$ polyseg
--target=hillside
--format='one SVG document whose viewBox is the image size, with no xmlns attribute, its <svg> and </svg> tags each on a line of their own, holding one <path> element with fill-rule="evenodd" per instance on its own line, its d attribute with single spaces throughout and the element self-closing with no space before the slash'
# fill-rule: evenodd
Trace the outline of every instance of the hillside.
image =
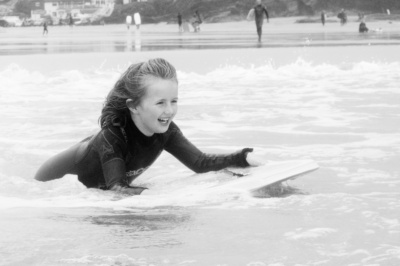
<svg viewBox="0 0 400 266">
<path fill-rule="evenodd" d="M 254 6 L 255 0 L 155 0 L 151 2 L 137 2 L 125 5 L 121 4 L 117 1 L 113 12 L 110 17 L 106 18 L 106 23 L 124 23 L 127 15 L 131 15 L 137 11 L 141 14 L 143 23 L 154 23 L 163 22 L 176 23 L 177 12 L 181 12 L 184 19 L 190 19 L 195 10 L 199 10 L 205 22 L 209 23 L 241 20 L 245 19 L 250 8 Z M 388 8 L 392 14 L 400 13 L 400 1 L 396 0 L 293 0 L 262 0 L 268 10 L 271 17 L 300 16 L 310 16 L 318 14 L 322 9 L 335 15 L 340 9 L 345 8 L 349 14 L 356 14 L 361 12 L 367 14 L 384 14 Z"/>
</svg>

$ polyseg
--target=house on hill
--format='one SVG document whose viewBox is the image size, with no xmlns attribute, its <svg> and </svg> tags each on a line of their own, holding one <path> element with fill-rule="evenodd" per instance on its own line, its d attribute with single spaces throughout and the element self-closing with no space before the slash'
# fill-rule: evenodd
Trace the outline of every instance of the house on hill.
<svg viewBox="0 0 400 266">
<path fill-rule="evenodd" d="M 33 20 L 39 19 L 38 16 L 42 17 L 50 17 L 54 25 L 55 24 L 61 24 L 61 21 L 68 19 L 70 15 L 77 25 L 83 21 L 83 20 L 88 21 L 90 20 L 91 14 L 98 13 L 99 9 L 109 8 L 110 7 L 112 8 L 114 4 L 114 0 L 37 0 L 32 2 L 32 7 L 31 16 Z"/>
</svg>

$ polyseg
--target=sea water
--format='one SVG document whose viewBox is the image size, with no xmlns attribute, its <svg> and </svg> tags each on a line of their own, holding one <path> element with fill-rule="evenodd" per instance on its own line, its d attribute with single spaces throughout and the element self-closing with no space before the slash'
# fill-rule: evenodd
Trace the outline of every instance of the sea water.
<svg viewBox="0 0 400 266">
<path fill-rule="evenodd" d="M 0 70 L 0 126 L 0 265 L 326 265 L 400 265 L 400 129 L 400 64 L 397 46 L 321 48 L 298 47 L 291 48 L 203 51 L 179 51 L 119 54 L 52 54 L 23 57 L 5 57 Z M 287 183 L 288 187 L 296 188 L 292 194 L 256 197 L 242 191 L 214 191 L 209 188 L 231 177 L 222 171 L 196 175 L 167 153 L 163 153 L 153 166 L 136 180 L 135 184 L 150 187 L 142 196 L 129 197 L 95 189 L 86 189 L 73 174 L 44 184 L 33 179 L 36 170 L 46 159 L 99 130 L 98 119 L 103 102 L 109 90 L 128 65 L 154 56 L 163 56 L 177 67 L 179 82 L 179 110 L 175 121 L 188 139 L 205 152 L 228 153 L 250 146 L 267 161 L 311 159 L 321 165 L 319 170 Z"/>
</svg>

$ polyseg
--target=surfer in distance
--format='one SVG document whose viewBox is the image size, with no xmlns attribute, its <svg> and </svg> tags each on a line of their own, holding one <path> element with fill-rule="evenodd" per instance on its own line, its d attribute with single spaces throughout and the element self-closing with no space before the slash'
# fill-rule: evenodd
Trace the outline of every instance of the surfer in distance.
<svg viewBox="0 0 400 266">
<path fill-rule="evenodd" d="M 264 13 L 265 13 L 267 20 L 268 24 L 269 22 L 269 17 L 268 12 L 265 6 L 263 5 L 262 4 L 261 0 L 256 0 L 256 5 L 251 9 L 250 10 L 247 16 L 247 20 L 250 20 L 251 16 L 253 16 L 254 15 L 256 26 L 258 37 L 258 42 L 261 42 L 262 34 L 262 30 L 264 19 Z"/>
<path fill-rule="evenodd" d="M 41 181 L 48 181 L 60 178 L 67 174 L 77 175 L 79 181 L 89 188 L 96 188 L 115 191 L 131 195 L 141 194 L 146 188 L 131 186 L 132 182 L 141 174 L 146 171 L 164 150 L 170 153 L 190 169 L 197 173 L 201 173 L 220 170 L 230 166 L 242 167 L 257 166 L 263 164 L 253 152 L 253 148 L 244 148 L 236 152 L 227 154 L 206 154 L 201 151 L 185 138 L 180 129 L 173 121 L 178 109 L 178 82 L 176 70 L 167 60 L 158 58 L 131 65 L 120 77 L 107 96 L 99 119 L 100 129 L 98 133 L 85 139 L 66 150 L 52 157 L 41 166 L 35 175 L 35 179 Z"/>
</svg>

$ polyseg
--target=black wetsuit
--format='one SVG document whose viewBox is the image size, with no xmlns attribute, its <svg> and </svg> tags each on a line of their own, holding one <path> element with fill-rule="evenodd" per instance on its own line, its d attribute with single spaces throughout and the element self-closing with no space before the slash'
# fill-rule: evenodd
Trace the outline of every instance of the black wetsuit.
<svg viewBox="0 0 400 266">
<path fill-rule="evenodd" d="M 370 31 L 369 30 L 366 26 L 365 22 L 361 22 L 359 26 L 359 32 L 362 33 Z"/>
<path fill-rule="evenodd" d="M 260 40 L 262 33 L 262 29 L 264 18 L 264 12 L 266 15 L 268 21 L 269 19 L 269 17 L 268 12 L 264 5 L 260 5 L 262 4 L 254 6 L 254 13 L 257 32 Z"/>
<path fill-rule="evenodd" d="M 197 173 L 219 170 L 231 166 L 235 166 L 244 167 L 249 166 L 246 160 L 246 154 L 253 149 L 247 148 L 232 154 L 222 155 L 205 154 L 199 150 L 185 138 L 178 127 L 172 122 L 167 131 L 161 134 L 155 134 L 150 137 L 143 135 L 130 119 L 125 127 L 111 126 L 105 128 L 95 135 L 86 139 L 67 150 L 55 156 L 46 162 L 39 170 L 35 178 L 44 181 L 60 178 L 66 174 L 77 174 L 78 178 L 85 186 L 105 189 L 109 189 L 115 184 L 120 184 L 126 186 L 147 169 L 157 158 L 163 150 L 167 151 L 188 167 Z"/>
<path fill-rule="evenodd" d="M 180 14 L 179 13 L 177 17 L 178 19 L 178 25 L 181 26 L 182 24 L 182 15 Z"/>
<path fill-rule="evenodd" d="M 48 34 L 48 27 L 47 22 L 44 22 L 43 27 L 43 35 L 46 34 Z"/>
<path fill-rule="evenodd" d="M 347 23 L 347 14 L 343 11 L 341 11 L 337 16 L 340 20 L 341 25 L 343 25 Z"/>
</svg>

